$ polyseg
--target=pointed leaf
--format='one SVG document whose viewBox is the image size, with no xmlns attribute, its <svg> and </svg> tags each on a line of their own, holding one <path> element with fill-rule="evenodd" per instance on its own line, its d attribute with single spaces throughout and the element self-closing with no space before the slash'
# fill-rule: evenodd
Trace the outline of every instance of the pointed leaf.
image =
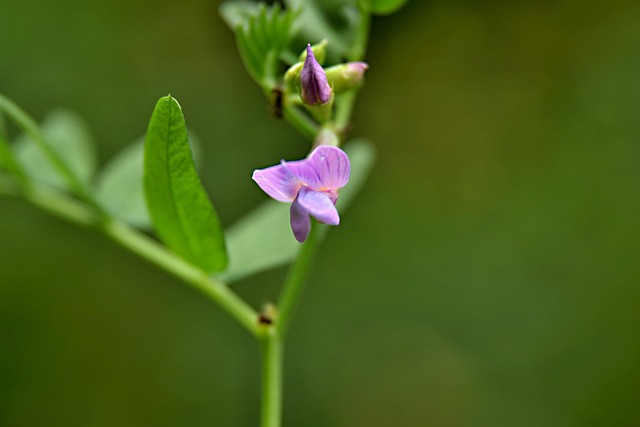
<svg viewBox="0 0 640 427">
<path fill-rule="evenodd" d="M 243 2 L 226 2 L 220 8 L 220 12 L 227 23 L 236 34 L 236 39 L 239 52 L 246 69 L 254 80 L 264 88 L 270 90 L 277 84 L 278 60 L 282 57 L 292 57 L 288 49 L 295 30 L 293 25 L 295 14 L 290 10 L 283 11 L 278 4 L 268 7 L 262 4 Z"/>
<path fill-rule="evenodd" d="M 197 174 L 190 148 L 184 119 L 180 106 L 174 98 L 169 96 L 159 99 L 150 121 L 144 148 L 144 189 L 149 213 L 158 236 L 168 247 L 188 261 L 208 272 L 221 271 L 227 266 L 227 256 L 222 228 L 218 218 Z"/>
<path fill-rule="evenodd" d="M 289 222 L 289 204 L 269 200 L 242 218 L 227 230 L 227 240 L 230 262 L 228 269 L 220 278 L 231 283 L 265 270 L 287 264 L 295 258 L 300 246 L 293 236 Z M 375 160 L 375 150 L 370 142 L 362 140 L 355 140 L 345 145 L 344 151 L 349 155 L 351 166 L 351 175 L 349 183 L 341 189 L 337 206 L 342 214 L 363 186 Z M 329 227 L 324 227 L 325 233 Z"/>
</svg>

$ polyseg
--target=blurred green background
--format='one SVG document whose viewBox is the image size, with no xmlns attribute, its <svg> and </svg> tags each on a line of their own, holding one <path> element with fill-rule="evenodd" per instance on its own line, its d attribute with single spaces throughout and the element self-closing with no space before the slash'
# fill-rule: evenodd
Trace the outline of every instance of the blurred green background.
<svg viewBox="0 0 640 427">
<path fill-rule="evenodd" d="M 374 19 L 368 58 L 371 67 L 356 109 L 353 135 L 372 139 L 380 156 L 367 187 L 325 242 L 290 336 L 286 356 L 285 426 L 637 426 L 640 419 L 640 2 L 618 1 L 413 1 L 396 15 Z M 254 426 L 258 424 L 259 378 L 257 347 L 251 338 L 204 297 L 95 233 L 63 222 L 14 199 L 0 198 L 0 426 Z M 170 92 L 181 102 L 188 124 L 203 141 L 203 179 L 225 225 L 229 224 L 266 198 L 250 179 L 252 169 L 305 155 L 308 143 L 284 123 L 269 116 L 263 96 L 242 68 L 232 34 L 217 15 L 218 1 L 24 0 L 0 2 L 0 90 L 40 120 L 50 108 L 61 106 L 81 111 L 97 136 L 101 164 L 144 133 L 156 99 Z M 279 269 L 237 284 L 236 290 L 256 305 L 273 299 L 286 269 Z"/>
</svg>

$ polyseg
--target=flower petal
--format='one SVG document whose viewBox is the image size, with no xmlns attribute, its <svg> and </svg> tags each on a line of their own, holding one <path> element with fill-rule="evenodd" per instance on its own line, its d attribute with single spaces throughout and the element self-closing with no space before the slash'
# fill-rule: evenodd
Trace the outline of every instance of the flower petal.
<svg viewBox="0 0 640 427">
<path fill-rule="evenodd" d="M 320 222 L 332 225 L 338 225 L 340 221 L 339 215 L 334 204 L 326 194 L 308 189 L 306 187 L 302 187 L 294 203 L 299 205 L 312 216 Z"/>
<path fill-rule="evenodd" d="M 288 168 L 282 165 L 278 165 L 254 171 L 252 178 L 260 187 L 264 191 L 271 197 L 280 202 L 290 202 L 294 200 L 302 184 Z"/>
<path fill-rule="evenodd" d="M 290 210 L 290 223 L 295 239 L 301 243 L 305 241 L 310 231 L 310 221 L 309 214 L 298 202 L 296 199 L 291 205 Z"/>
<path fill-rule="evenodd" d="M 331 146 L 318 146 L 311 154 L 308 159 L 294 162 L 285 162 L 283 165 L 295 176 L 308 187 L 317 191 L 326 191 L 339 189 L 348 183 L 350 172 L 350 163 L 347 155 L 341 149 Z"/>
</svg>

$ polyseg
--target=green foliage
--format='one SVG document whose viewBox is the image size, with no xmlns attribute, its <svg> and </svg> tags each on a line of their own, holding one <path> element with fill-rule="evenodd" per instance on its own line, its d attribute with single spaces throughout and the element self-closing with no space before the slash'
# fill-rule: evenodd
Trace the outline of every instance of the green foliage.
<svg viewBox="0 0 640 427">
<path fill-rule="evenodd" d="M 263 4 L 258 4 L 247 2 L 235 2 L 231 3 L 224 3 L 219 11 L 227 23 L 235 32 L 239 52 L 247 70 L 253 79 L 268 92 L 276 86 L 280 58 L 287 52 L 294 33 L 293 25 L 296 14 L 291 10 L 283 11 L 278 4 L 269 8 Z"/>
<path fill-rule="evenodd" d="M 86 123 L 77 113 L 57 108 L 47 115 L 40 126 L 40 131 L 47 145 L 64 164 L 72 174 L 75 179 L 85 185 L 89 183 L 96 169 L 96 143 Z M 13 147 L 18 160 L 23 166 L 27 175 L 32 178 L 34 182 L 64 190 L 71 190 L 70 183 L 55 166 L 48 154 L 39 147 L 35 139 L 27 134 L 21 134 L 16 140 Z"/>
<path fill-rule="evenodd" d="M 381 15 L 386 15 L 394 13 L 406 4 L 408 0 L 360 0 L 360 4 L 363 10 L 372 14 Z"/>
<path fill-rule="evenodd" d="M 144 190 L 150 215 L 157 234 L 170 249 L 200 268 L 208 272 L 223 271 L 227 264 L 227 255 L 222 228 L 214 209 L 201 183 L 194 165 L 183 115 L 178 102 L 170 96 L 159 99 L 149 124 L 144 151 Z"/>
<path fill-rule="evenodd" d="M 289 205 L 269 200 L 242 218 L 227 230 L 227 239 L 230 261 L 229 269 L 222 275 L 222 279 L 228 282 L 233 282 L 268 269 L 287 264 L 297 256 L 300 245 L 293 237 L 289 223 Z M 351 164 L 351 176 L 348 185 L 340 191 L 340 195 L 337 206 L 341 212 L 345 210 L 363 186 L 375 160 L 375 150 L 371 144 L 363 140 L 354 140 L 346 145 L 345 151 L 349 156 Z"/>
</svg>

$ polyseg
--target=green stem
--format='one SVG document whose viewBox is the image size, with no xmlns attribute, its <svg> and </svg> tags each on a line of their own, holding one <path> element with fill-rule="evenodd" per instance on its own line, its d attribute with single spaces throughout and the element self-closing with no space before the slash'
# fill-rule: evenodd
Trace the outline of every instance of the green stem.
<svg viewBox="0 0 640 427">
<path fill-rule="evenodd" d="M 262 364 L 262 391 L 261 414 L 261 427 L 280 427 L 281 423 L 282 403 L 282 379 L 283 353 L 282 342 L 278 330 L 270 325 L 263 335 L 259 338 Z"/>
<path fill-rule="evenodd" d="M 0 131 L 0 167 L 5 169 L 16 179 L 22 190 L 26 192 L 30 190 L 30 184 L 26 174 L 22 166 L 17 160 L 3 134 Z M 2 122 L 1 115 L 0 116 L 0 123 Z"/>
<path fill-rule="evenodd" d="M 257 336 L 258 332 L 258 314 L 245 302 L 239 297 L 225 284 L 208 276 L 205 272 L 193 266 L 167 250 L 163 246 L 123 224 L 115 222 L 110 222 L 103 227 L 103 231 L 114 240 L 123 246 L 184 281 L 216 303 L 233 318 L 239 322 L 249 332 Z"/>
<path fill-rule="evenodd" d="M 309 235 L 303 244 L 295 261 L 289 271 L 281 292 L 278 303 L 278 315 L 276 323 L 277 329 L 284 337 L 291 322 L 293 314 L 302 294 L 312 261 L 317 250 L 318 234 L 318 225 L 313 221 Z"/>
<path fill-rule="evenodd" d="M 274 325 L 270 325 L 263 328 L 263 332 L 260 336 L 262 367 L 262 393 L 261 416 L 261 427 L 280 427 L 280 422 L 282 409 L 283 357 L 285 336 L 292 319 L 294 311 L 301 297 L 308 274 L 318 246 L 318 226 L 314 221 L 306 241 L 302 246 L 296 260 L 289 271 L 279 299 L 277 316 Z"/>
<path fill-rule="evenodd" d="M 7 125 L 3 114 L 0 113 L 0 137 L 7 139 L 8 138 Z"/>
<path fill-rule="evenodd" d="M 354 40 L 352 49 L 348 56 L 348 61 L 361 61 L 364 59 L 367 47 L 370 30 L 371 21 L 371 17 L 366 11 L 361 11 L 360 18 L 360 23 L 357 29 Z M 357 89 L 354 89 L 342 94 L 336 102 L 335 124 L 340 133 L 345 133 L 349 125 L 357 96 Z"/>
<path fill-rule="evenodd" d="M 360 15 L 361 19 L 355 35 L 353 43 L 353 47 L 348 57 L 348 61 L 362 61 L 365 55 L 367 47 L 370 30 L 371 20 L 371 15 L 365 11 L 361 11 Z"/>
<path fill-rule="evenodd" d="M 35 190 L 22 196 L 34 205 L 57 216 L 79 225 L 99 229 L 110 238 L 122 246 L 185 282 L 216 303 L 249 332 L 255 336 L 259 335 L 258 314 L 240 298 L 229 289 L 227 285 L 210 277 L 203 271 L 183 260 L 152 239 L 121 223 L 113 221 L 103 221 L 102 217 L 92 209 L 75 200 L 52 191 L 43 192 Z M 4 195 L 15 195 L 3 190 Z"/>
<path fill-rule="evenodd" d="M 357 95 L 357 89 L 351 89 L 351 90 L 342 94 L 336 101 L 335 126 L 339 133 L 344 134 L 348 129 L 350 122 Z"/>
<path fill-rule="evenodd" d="M 315 122 L 299 109 L 287 102 L 283 108 L 283 113 L 284 117 L 291 125 L 297 129 L 306 137 L 312 140 L 314 140 L 319 128 L 319 126 Z"/>
<path fill-rule="evenodd" d="M 35 143 L 47 157 L 53 166 L 74 192 L 97 210 L 102 213 L 102 209 L 90 193 L 85 184 L 81 182 L 53 148 L 47 143 L 36 122 L 30 116 L 11 100 L 0 94 L 0 111 L 4 111 Z"/>
</svg>

